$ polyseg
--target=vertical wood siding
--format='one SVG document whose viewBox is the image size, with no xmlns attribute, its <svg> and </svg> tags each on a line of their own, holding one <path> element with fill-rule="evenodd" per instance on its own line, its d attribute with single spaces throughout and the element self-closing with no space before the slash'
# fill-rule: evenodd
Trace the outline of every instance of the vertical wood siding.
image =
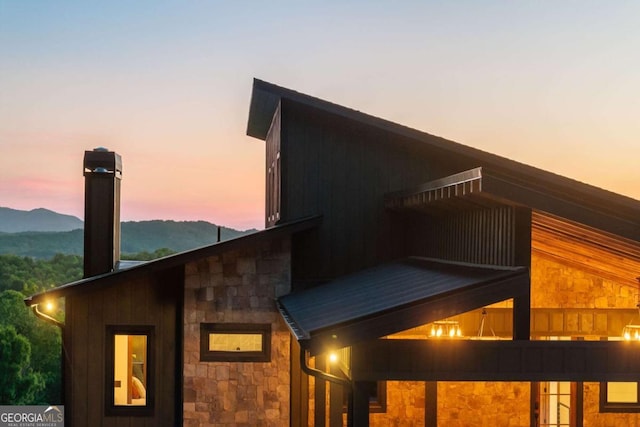
<svg viewBox="0 0 640 427">
<path fill-rule="evenodd" d="M 321 228 L 296 237 L 293 243 L 293 275 L 297 282 L 329 279 L 401 256 L 405 252 L 401 226 L 384 207 L 383 198 L 384 194 L 420 184 L 453 172 L 450 162 L 440 153 L 414 141 L 284 100 L 281 104 L 282 206 L 282 218 L 287 221 L 311 215 L 323 215 Z"/>
<path fill-rule="evenodd" d="M 294 236 L 292 266 L 294 285 L 300 288 L 387 261 L 410 255 L 427 255 L 441 258 L 499 265 L 530 265 L 530 214 L 514 207 L 453 214 L 444 220 L 437 220 L 425 215 L 419 217 L 419 221 L 409 222 L 405 215 L 385 210 L 384 195 L 479 166 L 478 161 L 438 150 L 422 143 L 283 99 L 278 112 L 280 116 L 281 182 L 281 218 L 287 221 L 311 215 L 323 215 L 321 228 Z"/>
<path fill-rule="evenodd" d="M 472 263 L 509 266 L 522 265 L 528 266 L 530 262 L 530 225 L 526 228 L 527 210 L 506 206 L 492 209 L 481 209 L 462 212 L 434 220 L 425 221 L 416 217 L 407 225 L 406 239 L 413 242 L 410 251 L 415 255 L 419 254 L 427 256 Z M 525 228 L 521 225 L 525 221 Z"/>
<path fill-rule="evenodd" d="M 111 286 L 94 292 L 66 297 L 66 327 L 64 331 L 66 410 L 67 419 L 70 426 L 168 426 L 177 425 L 180 418 L 176 416 L 176 399 L 181 399 L 176 370 L 176 358 L 180 358 L 180 339 L 176 325 L 181 320 L 181 309 L 177 306 L 181 302 L 183 270 L 177 269 L 156 276 Z M 155 368 L 153 373 L 155 380 L 155 407 L 152 417 L 131 417 L 105 416 L 104 408 L 105 396 L 105 351 L 106 325 L 155 325 L 156 343 L 155 349 L 149 349 L 151 357 L 155 357 Z"/>
<path fill-rule="evenodd" d="M 280 155 L 280 135 L 281 123 L 280 106 L 278 106 L 275 112 L 266 140 L 266 178 L 265 183 L 266 187 L 265 192 L 266 197 L 265 210 L 265 226 L 269 227 L 274 225 L 279 221 L 280 217 L 281 172 Z"/>
</svg>

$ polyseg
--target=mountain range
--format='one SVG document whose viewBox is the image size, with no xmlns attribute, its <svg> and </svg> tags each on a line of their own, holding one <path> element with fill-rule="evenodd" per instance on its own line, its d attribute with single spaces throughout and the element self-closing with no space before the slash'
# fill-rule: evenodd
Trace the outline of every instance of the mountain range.
<svg viewBox="0 0 640 427">
<path fill-rule="evenodd" d="M 83 228 L 83 221 L 74 216 L 61 214 L 47 209 L 41 208 L 30 210 L 31 211 L 18 210 L 5 207 L 0 207 L 0 232 L 11 233 L 31 231 L 42 232 L 49 231 L 69 231 Z"/>
<path fill-rule="evenodd" d="M 0 254 L 11 254 L 36 258 L 50 258 L 57 253 L 83 255 L 83 222 L 77 217 L 61 214 L 45 209 L 35 209 L 31 211 L 23 211 L 0 207 Z M 178 252 L 212 244 L 217 242 L 218 226 L 204 221 L 180 221 L 152 220 L 151 221 L 127 222 L 121 223 L 121 253 L 133 254 L 145 251 L 150 252 L 163 248 Z M 241 231 L 221 226 L 221 240 L 225 240 L 255 231 L 251 230 Z"/>
</svg>

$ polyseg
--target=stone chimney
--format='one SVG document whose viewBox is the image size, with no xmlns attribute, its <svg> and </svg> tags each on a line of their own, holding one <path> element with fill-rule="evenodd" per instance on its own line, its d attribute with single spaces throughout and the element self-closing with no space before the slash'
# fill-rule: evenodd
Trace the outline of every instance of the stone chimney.
<svg viewBox="0 0 640 427">
<path fill-rule="evenodd" d="M 105 148 L 97 148 L 92 151 L 85 151 L 84 157 L 85 197 L 84 232 L 84 278 L 89 277 L 113 271 L 120 257 L 120 193 L 122 173 L 122 164 L 120 155 Z"/>
</svg>

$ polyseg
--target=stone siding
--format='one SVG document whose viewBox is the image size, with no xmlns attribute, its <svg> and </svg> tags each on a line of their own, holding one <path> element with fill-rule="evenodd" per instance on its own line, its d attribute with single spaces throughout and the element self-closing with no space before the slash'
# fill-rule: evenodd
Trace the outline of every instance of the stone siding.
<svg viewBox="0 0 640 427">
<path fill-rule="evenodd" d="M 493 427 L 497 426 L 506 427 L 530 427 L 530 383 L 526 382 L 439 382 L 437 409 L 439 427 Z"/>
<path fill-rule="evenodd" d="M 290 242 L 286 239 L 263 242 L 250 249 L 231 251 L 186 265 L 184 305 L 184 389 L 183 418 L 185 427 L 204 426 L 210 427 L 245 426 L 289 426 L 290 410 L 290 334 L 276 308 L 274 299 L 290 291 Z M 271 323 L 271 362 L 200 362 L 200 323 Z"/>
<path fill-rule="evenodd" d="M 533 308 L 634 308 L 636 304 L 637 289 L 608 280 L 570 266 L 561 264 L 549 258 L 538 256 L 534 253 L 532 257 L 531 280 L 531 303 Z"/>
<path fill-rule="evenodd" d="M 417 427 L 424 426 L 425 404 L 425 383 L 412 381 L 387 381 L 387 410 L 383 413 L 371 413 L 369 418 L 371 427 Z"/>
<path fill-rule="evenodd" d="M 549 258 L 533 255 L 532 262 L 532 306 L 548 308 L 634 308 L 636 304 L 637 290 L 620 284 L 559 263 Z M 600 383 L 584 383 L 583 402 L 584 427 L 640 427 L 640 415 L 632 413 L 599 413 L 600 389 Z M 588 340 L 600 339 L 600 336 L 584 336 Z"/>
</svg>

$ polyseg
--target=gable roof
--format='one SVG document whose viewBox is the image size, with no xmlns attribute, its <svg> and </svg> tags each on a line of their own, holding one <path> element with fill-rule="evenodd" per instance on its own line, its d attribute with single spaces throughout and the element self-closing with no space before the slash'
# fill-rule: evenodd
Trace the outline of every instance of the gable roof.
<svg viewBox="0 0 640 427">
<path fill-rule="evenodd" d="M 519 187 L 527 191 L 526 198 L 536 198 L 542 204 L 547 203 L 545 199 L 552 198 L 572 206 L 571 210 L 560 216 L 579 222 L 580 218 L 571 217 L 582 209 L 587 209 L 600 215 L 596 222 L 586 224 L 596 227 L 606 223 L 606 218 L 615 218 L 622 226 L 615 230 L 607 229 L 611 232 L 640 241 L 640 201 L 503 157 L 480 150 L 345 107 L 260 80 L 254 79 L 247 131 L 247 135 L 265 140 L 275 111 L 281 101 L 285 100 L 292 105 L 304 105 L 331 114 L 407 138 L 418 144 L 425 144 L 436 149 L 469 159 L 480 167 L 489 168 L 492 174 L 513 188 Z M 523 204 L 529 206 L 525 199 Z"/>
<path fill-rule="evenodd" d="M 321 221 L 321 216 L 313 216 L 274 226 L 267 229 L 248 234 L 199 248 L 175 254 L 148 262 L 131 264 L 127 268 L 83 279 L 56 287 L 46 291 L 35 294 L 25 299 L 25 305 L 32 306 L 41 303 L 48 299 L 63 297 L 81 292 L 89 291 L 143 276 L 183 265 L 228 251 L 249 246 L 268 239 L 291 234 L 318 226 Z"/>
<path fill-rule="evenodd" d="M 328 284 L 280 297 L 277 302 L 280 312 L 295 336 L 311 354 L 318 354 L 330 348 L 341 348 L 358 342 L 381 337 L 507 299 L 529 293 L 529 273 L 527 267 L 504 267 L 473 264 L 418 257 L 413 257 L 382 265 L 336 279 Z"/>
</svg>

